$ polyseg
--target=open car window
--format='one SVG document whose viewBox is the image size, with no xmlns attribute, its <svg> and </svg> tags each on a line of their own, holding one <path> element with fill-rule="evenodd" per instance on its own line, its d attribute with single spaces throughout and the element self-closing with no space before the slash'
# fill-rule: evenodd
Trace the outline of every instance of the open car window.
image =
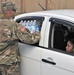
<svg viewBox="0 0 74 75">
<path fill-rule="evenodd" d="M 51 30 L 52 30 L 50 35 L 51 37 L 51 42 L 48 44 L 51 44 L 51 46 L 48 48 L 52 48 L 56 50 L 56 51 L 65 52 L 66 52 L 66 47 L 68 40 L 73 39 L 74 37 L 74 24 L 70 22 L 63 20 L 53 18 L 50 20 L 51 24 Z M 52 36 L 53 34 L 53 38 Z M 52 44 L 52 43 L 53 43 L 54 44 Z"/>
<path fill-rule="evenodd" d="M 32 33 L 36 31 L 41 31 L 41 29 L 44 19 L 44 17 L 36 16 L 24 16 L 26 17 L 21 17 L 17 19 L 16 18 L 16 23 L 17 21 L 20 25 L 24 26 Z M 39 46 L 39 42 L 38 42 L 32 45 L 36 46 Z"/>
<path fill-rule="evenodd" d="M 25 16 L 27 17 L 22 17 L 16 20 L 16 22 L 21 23 L 19 24 L 23 25 L 27 27 L 30 26 L 35 22 L 36 22 L 36 26 L 37 24 L 39 28 L 41 31 L 42 24 L 44 20 L 44 17 L 32 16 Z"/>
</svg>

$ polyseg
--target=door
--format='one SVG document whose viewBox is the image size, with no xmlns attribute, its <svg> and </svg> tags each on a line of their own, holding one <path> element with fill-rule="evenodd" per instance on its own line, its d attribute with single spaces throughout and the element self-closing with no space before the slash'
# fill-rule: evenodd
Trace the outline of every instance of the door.
<svg viewBox="0 0 74 75">
<path fill-rule="evenodd" d="M 42 53 L 42 75 L 74 75 L 74 56 L 68 55 L 61 53 L 49 50 L 43 50 Z"/>
<path fill-rule="evenodd" d="M 39 44 L 43 45 L 42 42 L 44 39 L 45 38 L 41 38 L 40 41 L 36 43 L 31 45 L 29 44 L 30 45 L 22 43 L 18 43 L 21 57 L 20 70 L 20 74 L 23 75 L 41 75 L 41 47 L 40 49 Z M 40 28 L 43 27 L 44 27 L 46 22 L 45 20 L 44 22 L 45 17 L 35 16 L 26 16 L 28 17 L 22 16 L 24 17 L 21 17 L 15 20 L 17 21 L 15 22 L 22 23 L 20 24 L 26 27 L 27 25 L 27 27 L 30 26 L 28 29 L 32 26 L 31 24 L 33 23 L 34 26 L 35 22 L 33 21 L 36 21 L 36 26 L 37 24 L 36 28 L 38 26 L 40 31 L 44 32 L 45 30 L 45 28 Z M 42 33 L 41 37 L 44 35 Z"/>
<path fill-rule="evenodd" d="M 62 45 L 61 43 L 57 42 L 59 43 L 57 46 L 53 46 L 56 45 L 54 43 L 56 42 L 53 42 L 57 39 L 59 39 L 57 38 L 55 39 L 54 40 L 55 34 L 54 36 L 55 30 L 56 27 L 60 27 L 61 29 L 61 26 L 66 26 L 68 29 L 68 33 L 69 37 L 68 35 L 69 39 L 72 38 L 74 38 L 74 36 L 71 35 L 71 37 L 69 33 L 71 33 L 72 32 L 74 34 L 72 30 L 74 29 L 74 27 L 71 25 L 74 25 L 72 22 L 72 24 L 66 21 L 61 20 L 57 19 L 54 19 L 54 18 L 50 20 L 49 21 L 46 31 L 47 33 L 44 35 L 47 36 L 47 34 L 49 31 L 49 35 L 48 38 L 46 36 L 45 40 L 43 41 L 46 41 L 46 38 L 48 39 L 47 45 L 48 44 L 46 47 L 44 42 L 45 49 L 42 50 L 41 58 L 42 62 L 41 66 L 42 68 L 41 67 L 42 71 L 41 75 L 74 75 L 74 57 L 73 53 L 68 53 L 66 52 L 65 47 L 66 46 L 65 43 L 67 39 L 67 38 L 64 37 L 63 41 L 64 39 L 64 43 L 63 46 Z M 57 41 L 63 40 L 62 39 L 61 36 L 59 35 L 57 36 L 60 38 L 61 38 L 60 40 Z M 59 44 L 61 45 L 60 48 L 59 46 L 58 48 Z M 57 32 L 56 35 L 58 34 Z M 49 30 L 48 28 L 49 26 Z M 62 47 L 64 47 L 63 49 Z"/>
</svg>

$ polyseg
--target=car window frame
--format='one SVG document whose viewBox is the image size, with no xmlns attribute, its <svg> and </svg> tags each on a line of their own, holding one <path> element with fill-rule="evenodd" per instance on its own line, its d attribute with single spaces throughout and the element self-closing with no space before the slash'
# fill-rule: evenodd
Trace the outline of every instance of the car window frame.
<svg viewBox="0 0 74 75">
<path fill-rule="evenodd" d="M 32 14 L 31 16 L 24 16 L 24 17 L 17 18 L 15 21 L 18 22 L 19 24 L 20 20 L 24 20 L 27 19 L 27 20 L 30 19 L 31 20 L 32 19 L 32 20 L 35 20 L 36 19 L 36 20 L 39 20 L 39 19 L 42 20 L 42 23 L 41 23 L 42 24 L 41 27 L 42 29 L 43 21 L 45 20 L 45 17 L 44 16 L 33 16 Z M 34 44 L 29 44 L 30 45 L 39 47 L 39 43 L 40 41 Z M 21 41 L 19 41 L 20 43 Z M 32 18 L 33 18 L 33 19 Z M 41 31 L 41 30 L 40 31 Z"/>
<path fill-rule="evenodd" d="M 49 38 L 48 45 L 48 49 L 51 50 L 62 53 L 67 54 L 73 56 L 74 56 L 74 54 L 72 53 L 68 53 L 65 51 L 58 49 L 52 48 L 52 44 L 51 46 L 52 42 L 52 37 L 53 39 L 52 34 L 53 30 L 52 30 L 54 23 L 58 23 L 62 24 L 63 23 L 68 25 L 74 28 L 74 23 L 64 20 L 56 18 L 51 18 L 50 17 L 49 22 L 51 22 L 51 24 L 49 32 Z"/>
</svg>

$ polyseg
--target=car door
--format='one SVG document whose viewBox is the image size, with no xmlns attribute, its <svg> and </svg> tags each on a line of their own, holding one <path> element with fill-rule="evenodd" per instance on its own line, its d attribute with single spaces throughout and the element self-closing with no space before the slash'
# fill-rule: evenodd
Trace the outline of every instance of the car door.
<svg viewBox="0 0 74 75">
<path fill-rule="evenodd" d="M 37 21 L 41 30 L 41 34 L 42 34 L 39 42 L 32 45 L 28 44 L 30 45 L 26 44 L 22 43 L 23 42 L 18 42 L 20 54 L 21 56 L 20 70 L 20 74 L 23 75 L 41 75 L 41 54 L 42 48 L 40 47 L 39 46 L 40 43 L 43 47 L 43 43 L 44 37 L 43 39 L 44 35 L 45 29 L 46 20 L 45 22 L 46 18 L 44 17 L 38 16 L 34 16 L 30 15 L 32 16 L 24 16 L 16 19 L 16 22 L 20 23 L 20 22 L 22 22 L 27 21 L 25 22 L 29 21 L 29 23 L 32 19 L 32 21 L 35 20 Z M 22 23 L 20 24 L 24 24 Z"/>
<path fill-rule="evenodd" d="M 60 19 L 55 18 L 51 18 L 48 23 L 47 26 L 45 36 L 44 44 L 44 48 L 42 49 L 41 58 L 42 63 L 41 66 L 42 67 L 41 70 L 42 68 L 41 75 L 74 75 L 74 55 L 71 53 L 67 53 L 64 49 L 58 48 L 54 46 L 54 38 L 55 34 L 54 36 L 55 28 L 56 23 L 59 27 L 63 25 L 64 25 L 68 27 L 68 28 L 70 32 L 72 28 L 73 31 L 74 27 L 73 26 L 74 24 L 68 21 Z M 68 37 L 70 38 L 74 38 L 74 36 L 70 36 L 72 37 Z M 60 37 L 62 36 L 58 35 L 59 38 L 62 38 Z M 56 40 L 58 39 L 57 37 Z M 62 44 L 61 46 L 63 47 Z M 59 39 L 58 41 L 60 41 Z M 56 43 L 58 43 L 57 41 Z"/>
</svg>

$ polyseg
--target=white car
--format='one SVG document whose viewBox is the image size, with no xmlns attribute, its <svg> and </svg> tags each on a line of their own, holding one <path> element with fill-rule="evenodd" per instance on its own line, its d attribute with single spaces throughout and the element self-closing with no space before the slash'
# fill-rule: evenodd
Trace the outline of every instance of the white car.
<svg viewBox="0 0 74 75">
<path fill-rule="evenodd" d="M 28 22 L 28 21 L 30 22 L 36 20 L 36 21 L 40 28 L 41 34 L 39 42 L 35 44 L 31 45 L 26 44 L 19 42 L 19 46 L 21 57 L 20 71 L 21 75 L 74 75 L 74 54 L 72 53 L 70 53 L 66 52 L 65 48 L 66 46 L 66 42 L 67 44 L 68 39 L 74 38 L 74 10 L 51 10 L 47 11 L 44 11 L 28 13 L 23 14 L 16 16 L 14 20 L 19 23 L 22 21 Z M 65 31 L 66 30 L 69 32 L 65 33 Z M 64 39 L 63 37 L 64 35 Z"/>
</svg>

